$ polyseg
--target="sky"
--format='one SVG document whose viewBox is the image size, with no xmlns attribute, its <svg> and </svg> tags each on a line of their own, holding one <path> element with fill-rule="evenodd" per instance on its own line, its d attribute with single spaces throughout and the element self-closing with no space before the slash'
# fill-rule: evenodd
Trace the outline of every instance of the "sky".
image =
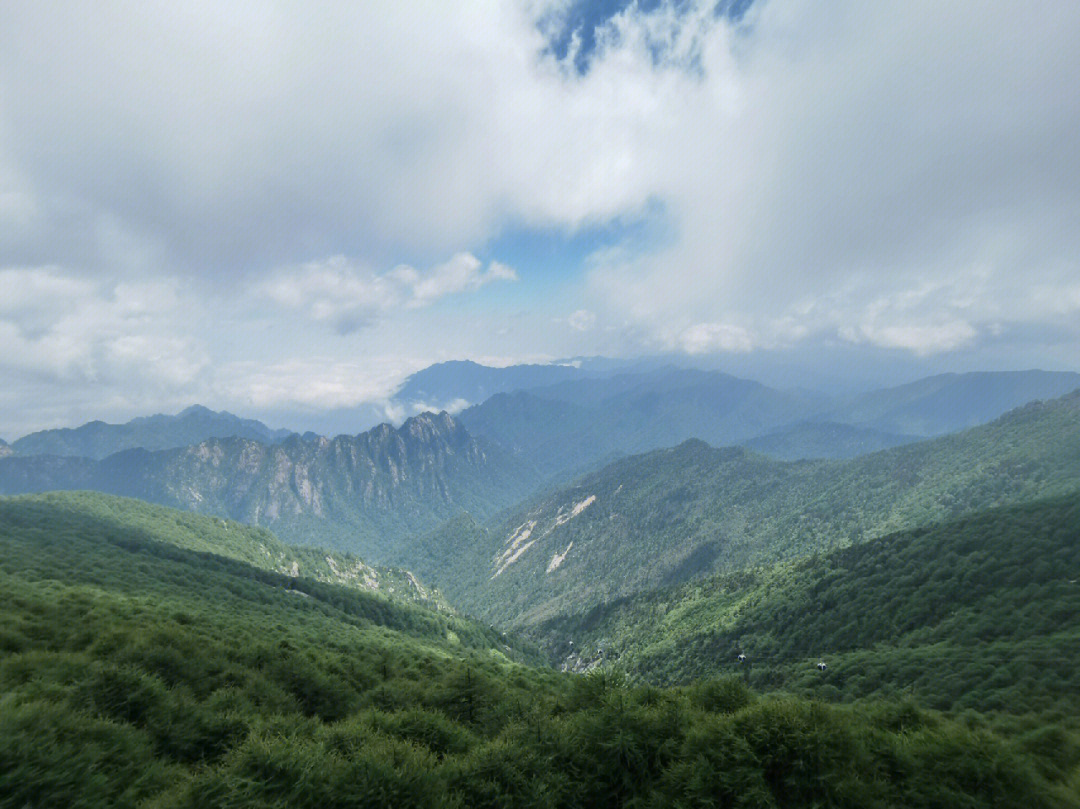
<svg viewBox="0 0 1080 809">
<path fill-rule="evenodd" d="M 495 365 L 594 355 L 625 357 L 661 355 L 743 370 L 788 356 L 813 378 L 815 361 L 917 371 L 1080 367 L 1080 3 L 744 0 L 738 2 L 526 0 L 499 2 L 278 3 L 44 2 L 0 3 L 0 436 L 10 439 L 35 429 L 179 409 L 196 402 L 302 429 L 304 416 L 386 400 L 406 375 L 436 361 L 466 358 Z"/>
</svg>

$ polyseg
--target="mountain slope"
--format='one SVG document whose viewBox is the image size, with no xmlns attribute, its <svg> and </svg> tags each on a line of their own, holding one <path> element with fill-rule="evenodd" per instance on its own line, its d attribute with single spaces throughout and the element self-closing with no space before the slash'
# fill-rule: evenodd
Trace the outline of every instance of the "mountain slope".
<svg viewBox="0 0 1080 809">
<path fill-rule="evenodd" d="M 1014 408 L 1035 400 L 1057 398 L 1080 387 L 1080 373 L 1032 371 L 1012 372 L 981 372 L 932 376 L 909 384 L 867 393 L 827 413 L 826 419 L 865 426 L 893 433 L 927 436 L 941 435 L 985 423 Z"/>
<path fill-rule="evenodd" d="M 86 491 L 0 497 L 0 523 L 49 524 L 57 530 L 66 531 L 93 522 L 109 533 L 137 535 L 197 553 L 208 553 L 295 578 L 303 578 L 379 594 L 394 600 L 423 605 L 434 609 L 449 610 L 448 605 L 436 589 L 424 586 L 409 570 L 372 566 L 349 554 L 304 546 L 289 546 L 266 529 L 155 505 L 138 500 Z"/>
<path fill-rule="evenodd" d="M 457 542 L 442 541 L 448 571 L 453 566 L 469 577 L 460 582 L 441 577 L 435 564 L 430 573 L 452 600 L 490 619 L 521 626 L 586 609 L 595 604 L 713 572 L 755 565 L 857 543 L 898 530 L 946 519 L 977 510 L 1080 489 L 1080 396 L 1078 392 L 1057 400 L 1026 406 L 990 424 L 961 433 L 844 461 L 778 462 L 739 448 L 715 449 L 699 441 L 618 461 L 558 492 L 531 500 L 485 530 L 466 532 Z"/>
<path fill-rule="evenodd" d="M 616 374 L 610 378 L 577 380 L 524 392 L 497 396 L 460 414 L 461 421 L 475 434 L 501 443 L 533 462 L 544 475 L 556 477 L 611 456 L 675 445 L 693 437 L 718 445 L 735 444 L 803 418 L 817 407 L 819 402 L 717 372 L 665 368 L 648 372 Z"/>
<path fill-rule="evenodd" d="M 471 621 L 389 601 L 367 593 L 290 577 L 157 540 L 152 525 L 134 529 L 89 516 L 57 515 L 38 500 L 0 502 L 0 806 L 194 809 L 211 806 L 328 809 L 362 806 L 457 808 L 491 806 L 556 807 L 673 806 L 969 806 L 1077 807 L 1075 739 L 1066 728 L 1051 724 L 1035 739 L 1006 740 L 969 715 L 966 726 L 908 705 L 832 706 L 790 698 L 759 698 L 733 679 L 686 689 L 627 688 L 608 675 L 573 678 L 513 663 L 528 650 Z"/>
<path fill-rule="evenodd" d="M 482 445 L 445 413 L 439 416 L 427 414 L 409 419 L 397 430 L 385 424 L 361 435 L 304 441 L 298 435 L 274 446 L 243 439 L 210 439 L 192 447 L 156 452 L 132 450 L 99 461 L 45 456 L 0 458 L 0 492 L 9 494 L 60 489 L 91 489 L 270 527 L 285 540 L 302 544 L 318 544 L 356 553 L 381 563 L 401 537 L 427 531 L 463 508 L 487 517 L 527 494 L 536 481 L 535 472 L 497 448 Z"/>
<path fill-rule="evenodd" d="M 272 430 L 257 420 L 243 419 L 227 412 L 216 412 L 200 406 L 191 406 L 175 416 L 159 415 L 136 418 L 124 424 L 109 424 L 95 420 L 78 428 L 45 430 L 25 436 L 12 443 L 12 450 L 21 455 L 42 455 L 73 456 L 100 459 L 125 450 L 139 448 L 153 451 L 188 446 L 210 438 L 239 437 L 273 444 L 293 434 L 287 430 Z"/>
<path fill-rule="evenodd" d="M 1017 712 L 1057 708 L 1075 712 L 1080 684 L 1080 522 L 1079 491 L 1061 498 L 982 512 L 951 522 L 892 535 L 879 540 L 773 567 L 722 575 L 637 596 L 535 628 L 553 654 L 575 663 L 596 658 L 655 683 L 689 681 L 726 672 L 747 674 L 752 682 L 824 692 L 837 689 L 848 699 L 914 688 L 922 700 L 942 709 L 970 707 Z M 827 676 L 821 676 L 814 664 L 827 660 Z"/>
<path fill-rule="evenodd" d="M 892 434 L 869 428 L 829 422 L 803 422 L 774 432 L 745 441 L 742 445 L 754 451 L 782 460 L 792 460 L 830 458 L 834 459 L 851 458 L 918 441 L 917 437 Z"/>
<path fill-rule="evenodd" d="M 489 367 L 470 361 L 450 361 L 432 365 L 410 376 L 393 396 L 396 401 L 410 405 L 421 404 L 427 409 L 446 406 L 453 401 L 482 402 L 495 394 L 546 385 L 582 376 L 582 372 L 574 365 L 516 365 L 505 367 Z"/>
</svg>

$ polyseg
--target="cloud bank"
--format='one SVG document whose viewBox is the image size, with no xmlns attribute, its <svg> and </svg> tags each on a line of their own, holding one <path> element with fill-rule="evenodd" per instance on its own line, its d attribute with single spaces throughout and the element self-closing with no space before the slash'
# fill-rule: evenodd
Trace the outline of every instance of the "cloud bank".
<svg viewBox="0 0 1080 809">
<path fill-rule="evenodd" d="M 0 351 L 0 428 L 11 434 L 97 407 L 90 415 L 126 414 L 177 403 L 342 406 L 392 391 L 395 379 L 429 361 L 466 356 L 530 357 L 668 351 L 705 355 L 793 350 L 817 342 L 1003 364 L 1061 366 L 1080 353 L 1080 97 L 1079 4 L 881 2 L 774 0 L 754 3 L 737 22 L 715 12 L 715 3 L 624 4 L 583 32 L 573 3 L 526 0 L 499 4 L 69 3 L 6 4 L 0 11 Z M 513 233 L 544 233 L 567 243 L 595 229 L 626 229 L 661 216 L 656 238 L 619 238 L 530 273 L 491 246 L 513 253 Z"/>
</svg>

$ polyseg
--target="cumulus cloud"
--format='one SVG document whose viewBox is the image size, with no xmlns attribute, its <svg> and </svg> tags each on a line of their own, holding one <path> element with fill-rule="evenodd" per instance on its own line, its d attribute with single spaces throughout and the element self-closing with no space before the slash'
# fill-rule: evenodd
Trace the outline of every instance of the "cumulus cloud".
<svg viewBox="0 0 1080 809">
<path fill-rule="evenodd" d="M 177 312 L 178 302 L 175 287 L 166 281 L 103 284 L 70 275 L 52 267 L 7 269 L 0 271 L 0 287 L 6 291 L 0 298 L 0 333 L 5 351 L 0 369 L 49 376 L 60 382 L 102 379 L 132 374 L 169 384 L 188 384 L 206 364 L 205 357 L 188 333 L 173 334 L 165 321 Z"/>
<path fill-rule="evenodd" d="M 168 396 L 238 396 L 223 368 L 259 388 L 258 402 L 286 401 L 308 356 L 346 373 L 360 350 L 373 360 L 354 372 L 377 382 L 376 359 L 394 367 L 455 356 L 537 356 L 675 350 L 691 353 L 778 351 L 820 338 L 928 355 L 993 347 L 1014 361 L 1037 365 L 1051 345 L 1079 350 L 1080 95 L 1073 88 L 1080 69 L 1080 5 L 1072 3 L 886 2 L 775 0 L 755 3 L 739 24 L 714 13 L 714 2 L 624 3 L 590 35 L 570 35 L 565 55 L 551 44 L 573 17 L 574 4 L 556 0 L 491 4 L 373 4 L 46 3 L 0 5 L 0 274 L 0 351 L 12 409 L 27 400 L 135 402 L 144 379 Z M 553 261 L 550 280 L 526 273 L 507 234 L 528 233 L 580 246 L 593 231 L 618 232 L 662 211 L 662 236 L 603 243 L 584 264 Z M 484 308 L 477 294 L 463 323 L 436 303 L 518 277 L 495 253 L 523 271 L 514 308 Z M 369 388 L 333 373 L 310 387 L 326 402 L 352 401 Z"/>
<path fill-rule="evenodd" d="M 699 323 L 688 328 L 679 335 L 679 344 L 687 354 L 697 354 L 721 352 L 746 352 L 754 348 L 753 338 L 747 330 L 735 325 L 720 323 Z"/>
<path fill-rule="evenodd" d="M 1008 5 L 836 4 L 824 15 L 816 4 L 773 2 L 753 14 L 753 31 L 734 44 L 724 22 L 690 18 L 682 30 L 698 37 L 696 70 L 680 73 L 678 91 L 656 96 L 658 118 L 679 121 L 664 149 L 648 161 L 668 179 L 656 181 L 671 217 L 678 225 L 679 237 L 659 251 L 629 257 L 616 251 L 598 257 L 591 276 L 594 293 L 662 338 L 677 323 L 738 320 L 757 345 L 777 345 L 814 334 L 848 335 L 924 353 L 953 350 L 974 340 L 995 321 L 1045 321 L 1048 311 L 1032 311 L 1023 287 L 1034 282 L 1065 292 L 1079 273 L 1080 232 L 1066 224 L 1080 209 L 1080 159 L 1075 134 L 1080 123 L 1080 101 L 1062 78 L 1080 62 L 1066 41 L 1080 29 L 1078 8 L 1050 5 L 1022 15 Z M 598 71 L 636 41 L 623 30 L 638 24 L 640 42 L 655 25 L 627 12 L 609 50 L 596 56 Z M 888 324 L 873 308 L 880 296 L 898 299 L 929 284 L 941 290 L 909 307 L 892 307 Z M 983 272 L 955 298 L 949 282 L 975 265 Z M 831 305 L 805 314 L 806 300 L 828 300 Z"/>
<path fill-rule="evenodd" d="M 292 358 L 276 363 L 252 362 L 225 363 L 216 373 L 215 387 L 226 399 L 257 408 L 309 407 L 319 410 L 354 406 L 366 402 L 387 402 L 404 376 L 423 367 L 420 362 L 395 359 L 371 359 L 364 361 L 343 362 L 329 356 L 312 355 L 304 358 Z"/>
<path fill-rule="evenodd" d="M 482 262 L 470 253 L 459 253 L 447 262 L 436 266 L 424 275 L 407 266 L 397 267 L 390 275 L 405 284 L 411 294 L 410 306 L 423 306 L 445 296 L 469 290 L 475 290 L 493 281 L 514 281 L 519 279 L 512 267 L 493 261 L 484 272 Z"/>
<path fill-rule="evenodd" d="M 494 281 L 518 280 L 513 268 L 493 261 L 484 271 L 482 262 L 470 253 L 461 253 L 423 273 L 408 265 L 400 265 L 385 273 L 377 273 L 369 267 L 352 262 L 342 255 L 324 261 L 307 263 L 299 268 L 280 271 L 273 277 L 256 285 L 256 292 L 284 307 L 303 310 L 314 320 L 332 322 L 339 333 L 348 334 L 370 324 L 379 316 L 391 310 L 403 307 L 414 308 L 426 306 L 446 296 L 479 288 Z"/>
<path fill-rule="evenodd" d="M 596 316 L 594 312 L 584 309 L 580 309 L 575 311 L 568 317 L 567 321 L 571 328 L 577 331 L 583 332 L 588 331 L 594 328 L 596 324 Z"/>
</svg>

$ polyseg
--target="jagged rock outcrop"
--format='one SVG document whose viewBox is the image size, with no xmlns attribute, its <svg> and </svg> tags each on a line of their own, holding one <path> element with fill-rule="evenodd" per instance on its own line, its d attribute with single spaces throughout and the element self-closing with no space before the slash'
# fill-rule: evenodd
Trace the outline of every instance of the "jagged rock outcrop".
<svg viewBox="0 0 1080 809">
<path fill-rule="evenodd" d="M 407 537 L 425 532 L 461 510 L 488 516 L 524 497 L 538 481 L 530 467 L 501 450 L 481 443 L 446 413 L 424 414 L 409 419 L 398 429 L 386 423 L 360 435 L 306 440 L 296 435 L 276 445 L 240 438 L 210 439 L 185 448 L 156 452 L 132 449 L 98 461 L 44 456 L 7 458 L 0 461 L 0 491 L 7 493 L 82 488 L 137 497 L 153 502 L 267 526 L 287 540 L 325 545 L 355 551 L 378 562 L 387 558 L 389 547 Z"/>
</svg>

